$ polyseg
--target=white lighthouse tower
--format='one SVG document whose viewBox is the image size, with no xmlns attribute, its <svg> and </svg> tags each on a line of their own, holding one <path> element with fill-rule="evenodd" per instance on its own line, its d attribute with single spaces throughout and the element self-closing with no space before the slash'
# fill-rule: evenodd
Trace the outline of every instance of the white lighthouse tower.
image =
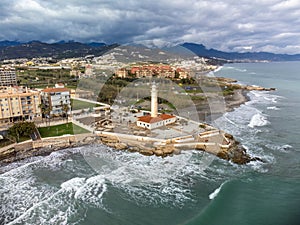
<svg viewBox="0 0 300 225">
<path fill-rule="evenodd" d="M 151 117 L 157 117 L 158 115 L 158 97 L 157 88 L 155 83 L 153 83 L 151 93 Z"/>
<path fill-rule="evenodd" d="M 167 125 L 171 124 L 176 122 L 176 116 L 167 114 L 162 114 L 158 115 L 158 94 L 157 87 L 155 83 L 152 84 L 151 93 L 151 115 L 145 115 L 137 118 L 137 126 L 140 127 L 147 129 L 154 129 Z"/>
</svg>

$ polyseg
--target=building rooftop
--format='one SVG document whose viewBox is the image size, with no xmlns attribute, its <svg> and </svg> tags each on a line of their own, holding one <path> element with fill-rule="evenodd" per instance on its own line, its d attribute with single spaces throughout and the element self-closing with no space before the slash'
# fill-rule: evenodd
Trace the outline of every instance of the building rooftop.
<svg viewBox="0 0 300 225">
<path fill-rule="evenodd" d="M 42 92 L 49 92 L 47 93 L 56 92 L 69 92 L 71 91 L 67 88 L 45 88 L 47 89 L 43 89 Z"/>
<path fill-rule="evenodd" d="M 170 119 L 175 117 L 175 116 L 167 114 L 161 114 L 156 117 L 152 117 L 149 115 L 138 117 L 138 121 L 141 121 L 147 123 L 154 123 L 165 120 Z"/>
</svg>

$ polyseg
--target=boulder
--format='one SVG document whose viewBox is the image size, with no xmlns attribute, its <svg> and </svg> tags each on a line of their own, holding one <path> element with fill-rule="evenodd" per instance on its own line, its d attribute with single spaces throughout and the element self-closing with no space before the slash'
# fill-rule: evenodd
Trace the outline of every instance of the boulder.
<svg viewBox="0 0 300 225">
<path fill-rule="evenodd" d="M 164 151 L 162 150 L 155 150 L 154 153 L 156 156 L 164 156 Z"/>
<path fill-rule="evenodd" d="M 14 157 L 16 154 L 15 149 L 13 148 L 9 149 L 5 150 L 7 151 L 2 151 L 0 154 L 0 160 L 9 159 L 7 158 Z"/>
<path fill-rule="evenodd" d="M 172 154 L 174 151 L 174 146 L 173 145 L 169 146 L 171 145 L 167 145 L 167 147 L 166 145 L 164 149 L 163 147 L 163 153 L 166 154 Z"/>
<path fill-rule="evenodd" d="M 153 155 L 154 154 L 152 150 L 146 149 L 142 149 L 144 150 L 140 150 L 139 152 L 144 155 L 149 156 Z"/>
<path fill-rule="evenodd" d="M 120 150 L 124 150 L 128 148 L 127 144 L 123 143 L 116 143 L 115 145 L 115 149 Z"/>
<path fill-rule="evenodd" d="M 86 137 L 82 142 L 86 144 L 88 143 L 92 143 L 96 140 L 95 139 L 94 137 Z"/>
</svg>

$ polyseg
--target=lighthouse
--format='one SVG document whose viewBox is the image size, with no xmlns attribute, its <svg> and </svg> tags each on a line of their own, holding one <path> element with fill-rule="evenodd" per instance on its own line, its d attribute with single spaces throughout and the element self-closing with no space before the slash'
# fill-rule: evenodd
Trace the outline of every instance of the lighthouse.
<svg viewBox="0 0 300 225">
<path fill-rule="evenodd" d="M 154 118 L 158 116 L 158 98 L 157 87 L 155 83 L 153 83 L 151 91 L 151 117 L 155 117 Z"/>
<path fill-rule="evenodd" d="M 158 116 L 158 94 L 157 87 L 155 83 L 153 83 L 151 89 L 151 115 L 145 115 L 137 118 L 137 126 L 140 127 L 147 129 L 153 129 L 165 126 L 176 122 L 176 116 L 167 114 L 159 114 Z"/>
</svg>

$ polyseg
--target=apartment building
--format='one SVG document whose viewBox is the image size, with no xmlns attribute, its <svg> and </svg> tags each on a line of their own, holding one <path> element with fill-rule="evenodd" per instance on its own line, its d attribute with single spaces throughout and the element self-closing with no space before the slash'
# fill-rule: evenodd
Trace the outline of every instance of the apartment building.
<svg viewBox="0 0 300 225">
<path fill-rule="evenodd" d="M 50 115 L 53 116 L 58 116 L 62 115 L 63 112 L 64 114 L 64 105 L 67 105 L 69 109 L 69 113 L 71 110 L 71 105 L 70 94 L 70 90 L 66 88 L 62 87 L 58 88 L 47 88 L 42 90 L 41 93 L 41 98 L 42 102 L 46 107 L 50 107 L 51 109 Z"/>
<path fill-rule="evenodd" d="M 41 116 L 41 111 L 39 107 L 40 101 L 40 95 L 38 91 L 30 89 L 23 87 L 0 87 L 0 123 L 7 123 L 25 119 L 28 120 L 32 120 Z"/>
<path fill-rule="evenodd" d="M 16 72 L 15 69 L 8 67 L 1 67 L 0 70 L 0 86 L 16 86 L 17 84 Z"/>
</svg>

